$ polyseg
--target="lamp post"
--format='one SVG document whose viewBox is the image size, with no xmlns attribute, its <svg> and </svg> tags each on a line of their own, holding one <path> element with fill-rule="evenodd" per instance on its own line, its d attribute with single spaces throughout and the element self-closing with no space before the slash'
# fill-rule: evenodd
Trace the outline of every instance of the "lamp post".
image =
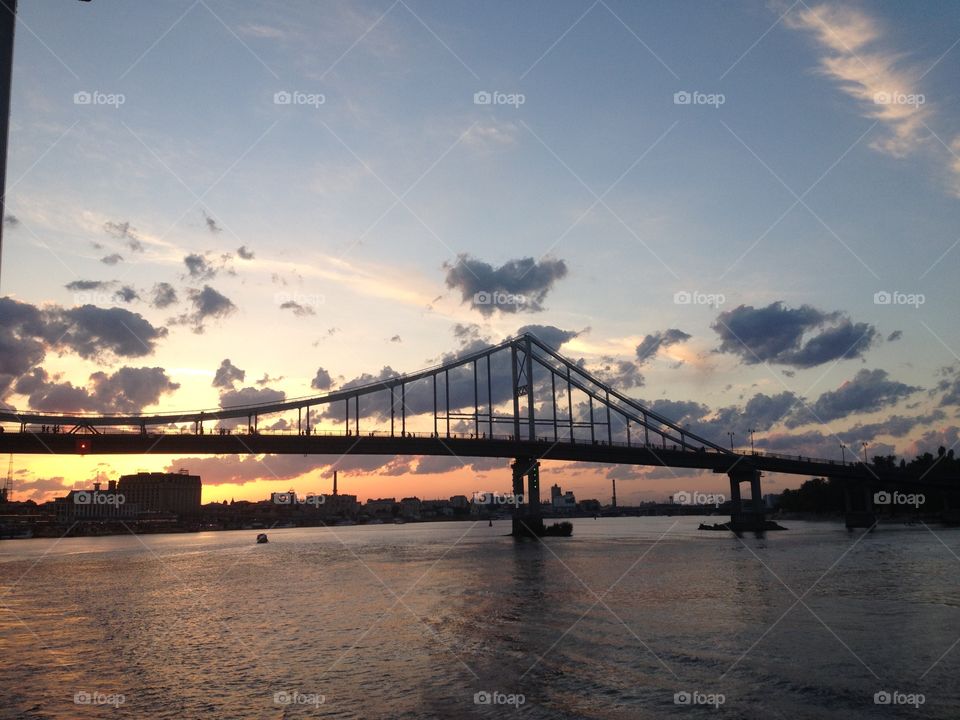
<svg viewBox="0 0 960 720">
<path fill-rule="evenodd" d="M 867 450 L 868 444 L 866 441 L 862 441 L 861 445 L 862 445 L 864 457 L 864 465 L 868 464 L 867 454 Z"/>
<path fill-rule="evenodd" d="M 2 267 L 2 249 L 3 229 L 5 222 L 5 207 L 6 177 L 8 146 L 11 92 L 17 5 L 17 0 L 0 0 L 0 267 Z M 90 2 L 90 0 L 79 0 L 83 2 Z"/>
<path fill-rule="evenodd" d="M 748 430 L 750 437 L 751 454 L 755 456 L 754 441 L 754 434 L 756 430 L 750 427 Z"/>
<path fill-rule="evenodd" d="M 845 451 L 847 447 L 845 444 L 842 443 L 840 444 L 842 456 L 842 464 L 845 464 Z"/>
<path fill-rule="evenodd" d="M 728 431 L 728 435 L 730 439 L 730 448 L 732 452 L 734 450 L 733 439 L 733 438 L 735 434 L 733 431 Z"/>
</svg>

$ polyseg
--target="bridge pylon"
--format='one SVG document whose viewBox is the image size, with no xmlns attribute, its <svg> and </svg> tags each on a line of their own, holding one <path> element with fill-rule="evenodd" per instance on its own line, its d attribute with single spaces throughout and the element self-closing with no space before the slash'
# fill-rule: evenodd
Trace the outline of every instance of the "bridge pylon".
<svg viewBox="0 0 960 720">
<path fill-rule="evenodd" d="M 865 482 L 846 481 L 843 486 L 845 517 L 845 524 L 847 529 L 862 528 L 872 528 L 876 523 L 877 519 L 873 502 L 873 488 Z"/>
<path fill-rule="evenodd" d="M 735 530 L 763 530 L 765 525 L 765 510 L 761 487 L 761 472 L 747 464 L 740 463 L 728 471 L 731 493 L 731 527 Z M 741 495 L 740 485 L 745 482 L 750 482 L 751 498 L 750 505 L 745 507 Z"/>
<path fill-rule="evenodd" d="M 517 537 L 539 537 L 544 533 L 544 526 L 540 504 L 539 473 L 540 463 L 536 458 L 528 457 L 519 457 L 511 464 L 513 484 L 512 488 L 515 501 L 512 522 L 512 536 Z M 524 492 L 524 477 L 527 477 L 527 491 Z M 523 497 L 523 502 L 518 501 L 519 497 Z"/>
</svg>

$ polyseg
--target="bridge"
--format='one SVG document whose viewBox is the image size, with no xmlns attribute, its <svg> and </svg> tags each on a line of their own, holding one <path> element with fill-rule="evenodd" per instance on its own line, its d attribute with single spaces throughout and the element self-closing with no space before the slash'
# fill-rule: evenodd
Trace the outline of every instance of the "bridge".
<svg viewBox="0 0 960 720">
<path fill-rule="evenodd" d="M 956 487 L 940 479 L 914 476 L 894 468 L 881 468 L 859 461 L 846 462 L 761 452 L 739 453 L 703 438 L 611 387 L 529 333 L 477 351 L 448 356 L 441 364 L 410 374 L 398 374 L 319 395 L 276 402 L 173 413 L 112 415 L 64 414 L 0 410 L 0 453 L 41 454 L 225 454 L 396 455 L 512 458 L 513 493 L 524 500 L 515 509 L 514 530 L 518 533 L 541 530 L 539 470 L 540 460 L 580 461 L 709 470 L 729 475 L 733 524 L 743 526 L 763 525 L 761 478 L 763 471 L 844 479 L 851 517 L 859 513 L 865 523 L 872 515 L 872 491 L 908 487 Z M 752 502 L 745 506 L 739 489 L 749 482 Z"/>
</svg>

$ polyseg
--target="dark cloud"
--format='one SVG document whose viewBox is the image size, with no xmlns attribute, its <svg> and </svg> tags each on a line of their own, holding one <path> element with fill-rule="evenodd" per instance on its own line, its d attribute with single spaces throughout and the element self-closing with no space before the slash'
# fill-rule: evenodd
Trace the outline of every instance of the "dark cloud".
<svg viewBox="0 0 960 720">
<path fill-rule="evenodd" d="M 65 285 L 65 288 L 73 292 L 77 292 L 99 290 L 107 290 L 115 284 L 113 281 L 102 281 L 80 280 L 76 280 Z"/>
<path fill-rule="evenodd" d="M 241 382 L 245 379 L 245 371 L 234 366 L 229 359 L 224 359 L 216 372 L 212 385 L 214 387 L 233 389 L 234 383 L 238 381 Z"/>
<path fill-rule="evenodd" d="M 115 294 L 115 298 L 125 303 L 130 303 L 136 300 L 140 300 L 139 295 L 135 288 L 128 286 L 122 286 Z"/>
<path fill-rule="evenodd" d="M 863 369 L 836 390 L 824 392 L 809 408 L 800 408 L 786 422 L 787 427 L 795 427 L 809 423 L 825 422 L 846 417 L 854 413 L 864 413 L 876 411 L 894 404 L 921 389 L 888 379 L 888 373 L 881 369 L 869 370 Z"/>
<path fill-rule="evenodd" d="M 390 342 L 396 343 L 400 343 L 403 341 L 398 333 L 397 335 L 395 335 L 390 338 Z"/>
<path fill-rule="evenodd" d="M 251 260 L 255 258 L 255 253 L 244 245 L 237 249 L 237 254 L 241 259 L 246 260 Z"/>
<path fill-rule="evenodd" d="M 659 350 L 681 342 L 685 342 L 691 338 L 690 334 L 676 328 L 671 328 L 664 331 L 646 335 L 639 345 L 635 348 L 638 361 L 641 365 L 654 356 Z"/>
<path fill-rule="evenodd" d="M 191 457 L 175 458 L 165 469 L 169 472 L 174 472 L 182 468 L 186 468 L 202 477 L 204 485 L 243 484 L 260 480 L 290 480 L 331 464 L 331 459 L 314 456 L 290 455 L 266 455 L 262 457 L 254 455 L 226 455 L 224 456 Z"/>
<path fill-rule="evenodd" d="M 101 258 L 101 262 L 107 265 L 113 266 L 124 260 L 123 256 L 117 253 L 113 253 L 108 255 Z"/>
<path fill-rule="evenodd" d="M 11 228 L 16 227 L 20 224 L 19 220 L 16 216 L 11 214 L 7 214 L 4 218 L 4 224 Z"/>
<path fill-rule="evenodd" d="M 853 323 L 839 312 L 826 313 L 808 305 L 793 309 L 786 307 L 779 301 L 761 308 L 743 305 L 720 314 L 712 327 L 721 337 L 720 352 L 735 354 L 746 364 L 765 362 L 783 364 L 801 368 L 811 367 L 835 360 L 862 357 L 877 337 L 877 328 L 866 323 Z"/>
<path fill-rule="evenodd" d="M 886 338 L 888 342 L 893 342 L 897 341 L 901 339 L 903 334 L 901 330 L 895 330 L 889 334 Z"/>
<path fill-rule="evenodd" d="M 208 318 L 223 319 L 236 311 L 236 307 L 231 300 L 206 284 L 202 290 L 188 289 L 190 301 L 193 306 L 193 312 L 182 316 L 179 321 L 193 325 L 195 332 L 202 333 L 204 329 L 204 323 Z"/>
<path fill-rule="evenodd" d="M 313 307 L 307 306 L 292 300 L 284 301 L 280 306 L 281 309 L 288 309 L 292 311 L 295 316 L 302 317 L 311 316 L 315 315 L 315 311 Z"/>
<path fill-rule="evenodd" d="M 183 258 L 183 262 L 187 268 L 190 278 L 195 279 L 212 279 L 217 273 L 217 269 L 211 265 L 205 256 L 194 253 L 188 255 Z"/>
<path fill-rule="evenodd" d="M 216 234 L 222 232 L 222 228 L 218 224 L 216 220 L 204 211 L 203 214 L 206 226 L 210 232 Z"/>
<path fill-rule="evenodd" d="M 154 285 L 152 291 L 151 306 L 157 309 L 163 309 L 178 302 L 177 292 L 171 284 L 165 282 L 161 282 Z"/>
<path fill-rule="evenodd" d="M 314 378 L 311 382 L 311 388 L 323 391 L 329 390 L 332 385 L 332 379 L 328 371 L 322 367 L 319 367 Z"/>
<path fill-rule="evenodd" d="M 563 330 L 554 326 L 548 325 L 525 325 L 517 329 L 516 335 L 522 335 L 528 333 L 532 334 L 544 344 L 555 350 L 559 350 L 562 345 L 579 336 L 581 332 L 569 330 Z"/>
<path fill-rule="evenodd" d="M 945 413 L 939 409 L 928 414 L 916 416 L 909 416 L 894 415 L 880 422 L 867 424 L 858 424 L 846 431 L 838 432 L 837 435 L 845 442 L 855 447 L 859 442 L 868 441 L 877 436 L 903 437 L 916 427 L 931 424 L 945 419 Z"/>
<path fill-rule="evenodd" d="M 246 387 L 236 390 L 229 390 L 225 391 L 220 394 L 220 406 L 224 408 L 256 404 L 280 402 L 284 401 L 286 396 L 283 391 L 267 388 Z"/>
<path fill-rule="evenodd" d="M 496 269 L 490 264 L 462 253 L 455 264 L 444 263 L 447 287 L 460 290 L 462 302 L 468 303 L 487 317 L 498 311 L 506 313 L 535 312 L 543 310 L 542 303 L 556 282 L 567 275 L 567 267 L 565 261 L 546 259 L 538 262 L 533 258 L 524 258 L 508 261 Z"/>
<path fill-rule="evenodd" d="M 136 234 L 136 229 L 132 227 L 129 221 L 121 222 L 108 221 L 104 225 L 104 230 L 111 236 L 124 241 L 133 252 L 144 252 L 144 246 Z"/>
<path fill-rule="evenodd" d="M 631 388 L 644 386 L 645 379 L 637 363 L 629 360 L 623 360 L 605 356 L 600 359 L 600 364 L 590 367 L 588 371 L 593 375 L 615 389 L 625 391 Z"/>
<path fill-rule="evenodd" d="M 273 382 L 278 382 L 283 380 L 285 376 L 271 377 L 267 374 L 269 373 L 264 373 L 263 377 L 255 381 L 257 385 L 262 387 L 267 385 Z"/>
<path fill-rule="evenodd" d="M 86 387 L 78 387 L 69 382 L 61 382 L 50 378 L 42 368 L 37 367 L 18 380 L 13 391 L 27 396 L 30 408 L 37 411 L 60 412 L 134 413 L 157 403 L 162 395 L 173 392 L 181 386 L 172 382 L 162 367 L 123 367 L 109 375 L 102 371 L 91 374 Z"/>
</svg>

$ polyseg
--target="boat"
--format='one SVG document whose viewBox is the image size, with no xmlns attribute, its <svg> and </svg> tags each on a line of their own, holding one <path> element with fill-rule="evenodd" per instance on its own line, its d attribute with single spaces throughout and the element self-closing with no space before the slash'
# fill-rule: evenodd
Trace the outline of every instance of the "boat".
<svg viewBox="0 0 960 720">
<path fill-rule="evenodd" d="M 260 533 L 257 535 L 256 542 L 259 544 L 268 543 L 268 538 L 266 533 Z"/>
</svg>

